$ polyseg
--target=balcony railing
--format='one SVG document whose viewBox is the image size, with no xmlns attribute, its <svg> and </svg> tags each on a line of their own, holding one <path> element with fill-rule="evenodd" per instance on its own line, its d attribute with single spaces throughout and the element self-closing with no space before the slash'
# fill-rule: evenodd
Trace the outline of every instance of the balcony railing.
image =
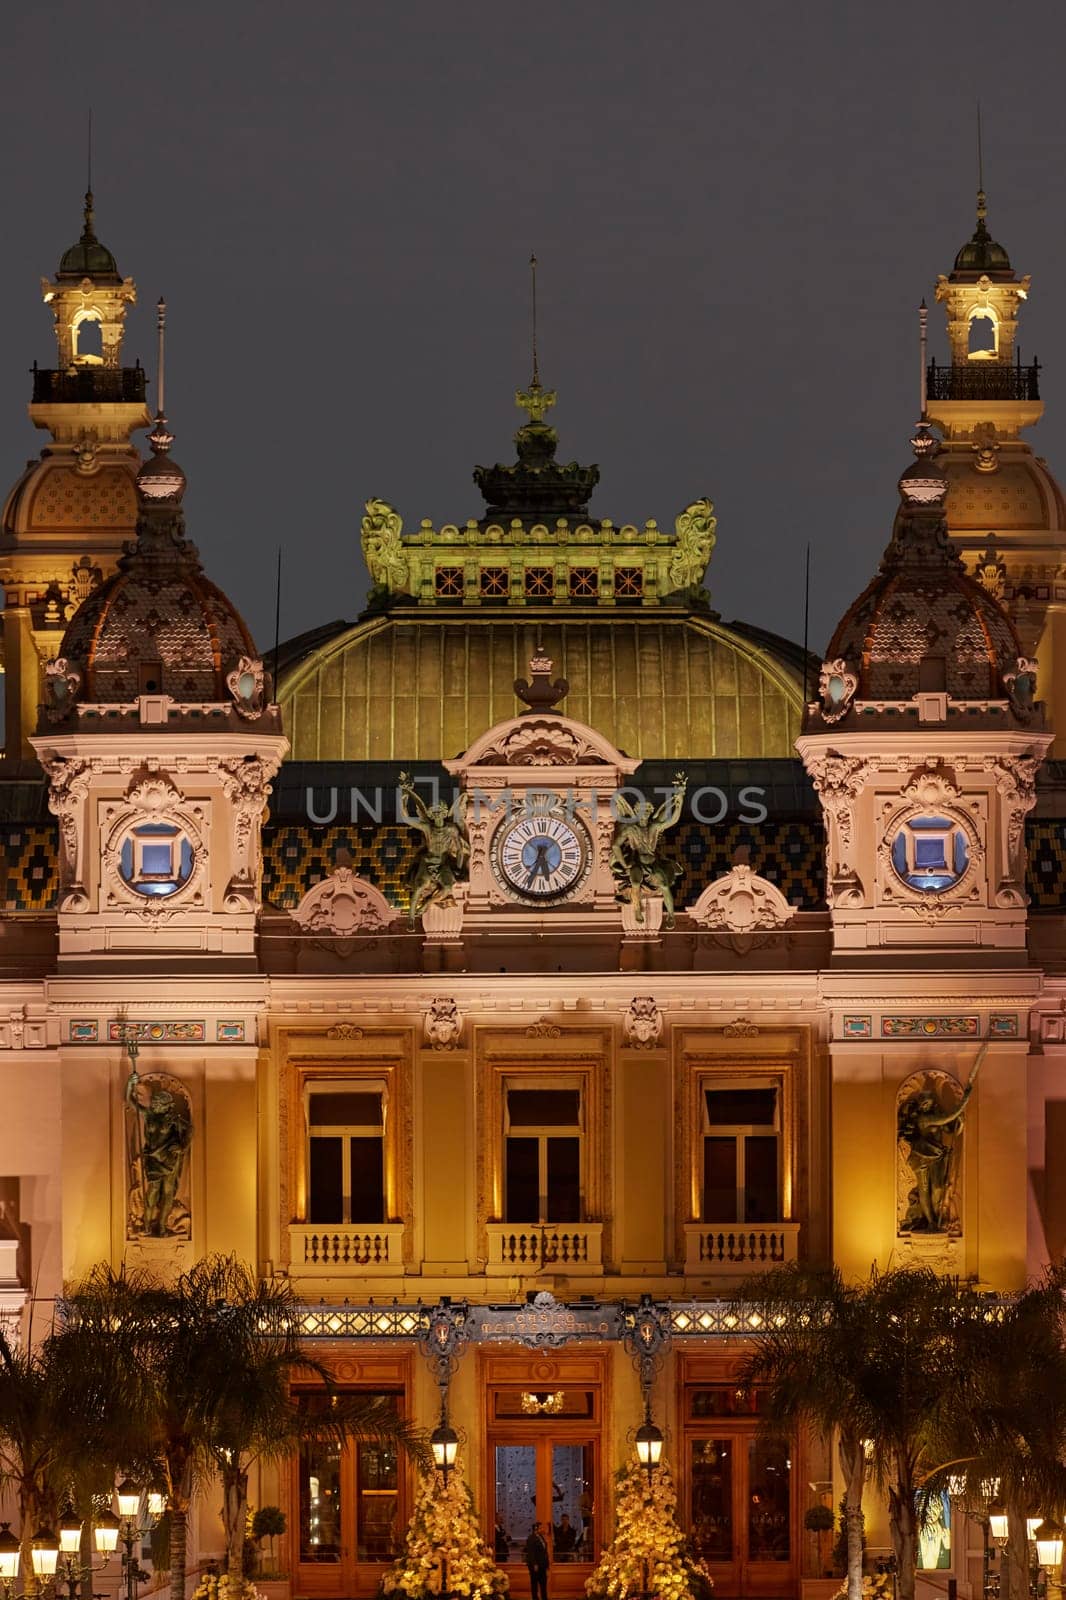
<svg viewBox="0 0 1066 1600">
<path fill-rule="evenodd" d="M 65 369 L 33 368 L 33 404 L 63 403 L 121 403 L 144 404 L 146 391 L 146 372 L 139 364 L 132 367 L 81 366 Z"/>
<path fill-rule="evenodd" d="M 794 1221 L 769 1224 L 745 1224 L 711 1225 L 703 1223 L 688 1224 L 685 1228 L 686 1254 L 686 1272 L 692 1274 L 750 1275 L 798 1260 L 799 1224 Z"/>
<path fill-rule="evenodd" d="M 303 1223 L 291 1225 L 289 1229 L 290 1253 L 290 1269 L 293 1276 L 397 1276 L 403 1273 L 402 1247 L 403 1225 L 399 1223 L 360 1227 Z"/>
<path fill-rule="evenodd" d="M 1039 401 L 1039 364 L 1036 360 L 1028 366 L 1001 364 L 995 362 L 976 360 L 962 365 L 938 366 L 934 360 L 929 365 L 927 373 L 927 397 L 929 401 Z"/>
<path fill-rule="evenodd" d="M 498 1276 L 523 1276 L 544 1272 L 570 1275 L 599 1274 L 602 1269 L 602 1223 L 580 1223 L 551 1225 L 491 1223 L 487 1225 L 488 1253 L 487 1274 Z"/>
</svg>

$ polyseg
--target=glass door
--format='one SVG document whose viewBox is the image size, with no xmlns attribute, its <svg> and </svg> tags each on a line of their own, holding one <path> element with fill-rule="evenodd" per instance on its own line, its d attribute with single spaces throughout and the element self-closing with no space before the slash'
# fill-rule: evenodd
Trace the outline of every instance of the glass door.
<svg viewBox="0 0 1066 1600">
<path fill-rule="evenodd" d="M 492 1443 L 493 1483 L 493 1537 L 497 1562 L 508 1563 L 512 1593 L 528 1594 L 525 1546 L 536 1524 L 548 1547 L 551 1572 L 549 1593 L 584 1593 L 584 1580 L 597 1555 L 600 1530 L 597 1523 L 595 1442 L 587 1438 L 554 1438 L 544 1435 L 533 1439 L 497 1439 Z"/>
<path fill-rule="evenodd" d="M 403 1539 L 404 1524 L 399 1467 L 395 1448 L 351 1441 L 342 1445 L 313 1440 L 303 1443 L 296 1457 L 296 1591 L 325 1600 L 376 1593 L 385 1565 L 393 1560 Z M 300 1402 L 311 1410 L 323 1404 L 322 1395 L 301 1395 Z"/>
<path fill-rule="evenodd" d="M 796 1578 L 791 1449 L 786 1440 L 761 1437 L 752 1427 L 718 1426 L 711 1437 L 690 1437 L 688 1443 L 689 1525 L 695 1550 L 709 1566 L 720 1596 L 770 1596 L 793 1590 Z"/>
</svg>

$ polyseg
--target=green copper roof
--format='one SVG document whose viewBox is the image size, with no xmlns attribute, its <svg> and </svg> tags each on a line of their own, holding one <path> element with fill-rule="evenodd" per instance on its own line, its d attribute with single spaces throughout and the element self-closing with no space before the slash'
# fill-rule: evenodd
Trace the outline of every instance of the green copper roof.
<svg viewBox="0 0 1066 1600">
<path fill-rule="evenodd" d="M 117 284 L 122 282 L 114 256 L 95 236 L 94 227 L 93 196 L 91 190 L 85 194 L 84 223 L 80 239 L 63 254 L 56 279 L 78 281 L 85 277 Z"/>
</svg>

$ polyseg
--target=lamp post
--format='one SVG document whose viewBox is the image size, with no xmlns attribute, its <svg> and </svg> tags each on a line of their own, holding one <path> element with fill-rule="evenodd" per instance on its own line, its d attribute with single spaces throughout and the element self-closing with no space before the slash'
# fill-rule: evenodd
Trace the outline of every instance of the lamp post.
<svg viewBox="0 0 1066 1600">
<path fill-rule="evenodd" d="M 58 1537 L 50 1528 L 39 1527 L 30 1543 L 30 1556 L 33 1572 L 41 1590 L 52 1584 L 58 1594 L 60 1581 L 67 1585 L 69 1600 L 74 1600 L 81 1584 L 95 1572 L 103 1570 L 117 1546 L 120 1528 L 119 1519 L 106 1512 L 94 1520 L 94 1538 L 97 1551 L 104 1559 L 98 1564 L 81 1562 L 82 1521 L 72 1509 L 61 1518 Z M 9 1522 L 0 1522 L 0 1592 L 4 1600 L 25 1600 L 15 1590 L 21 1559 L 21 1540 L 11 1532 Z"/>
</svg>

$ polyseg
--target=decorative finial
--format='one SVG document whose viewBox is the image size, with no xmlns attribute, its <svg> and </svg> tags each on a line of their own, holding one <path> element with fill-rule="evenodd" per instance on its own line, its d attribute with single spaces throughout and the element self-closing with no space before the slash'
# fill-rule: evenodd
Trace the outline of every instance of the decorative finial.
<svg viewBox="0 0 1066 1600">
<path fill-rule="evenodd" d="M 928 313 L 926 303 L 923 296 L 919 309 L 920 382 L 920 399 L 919 416 L 922 421 L 926 419 L 927 404 L 927 331 Z"/>
<path fill-rule="evenodd" d="M 165 459 L 175 439 L 168 426 L 164 408 L 165 394 L 165 346 L 166 302 L 162 296 L 157 303 L 158 361 L 157 384 L 157 408 L 152 429 L 148 436 L 148 441 L 153 457 L 142 466 L 137 476 L 137 485 L 142 495 L 149 501 L 169 501 L 180 502 L 186 485 L 185 475 L 178 463 Z"/>
<path fill-rule="evenodd" d="M 556 391 L 543 391 L 540 383 L 537 342 L 537 287 L 536 282 L 537 260 L 535 254 L 531 253 L 529 265 L 531 273 L 531 315 L 532 373 L 529 391 L 516 391 L 516 406 L 527 411 L 531 423 L 540 423 L 546 411 L 556 404 Z"/>
<path fill-rule="evenodd" d="M 911 443 L 916 462 L 902 474 L 899 484 L 901 496 L 906 505 L 916 509 L 941 504 L 946 495 L 948 487 L 947 479 L 935 461 L 941 447 L 940 442 L 923 417 L 918 423 Z"/>
<path fill-rule="evenodd" d="M 547 713 L 567 694 L 569 687 L 568 680 L 562 678 L 552 681 L 553 660 L 545 652 L 539 637 L 529 661 L 529 679 L 515 679 L 514 686 L 516 696 L 525 703 L 527 712 Z"/>
</svg>

